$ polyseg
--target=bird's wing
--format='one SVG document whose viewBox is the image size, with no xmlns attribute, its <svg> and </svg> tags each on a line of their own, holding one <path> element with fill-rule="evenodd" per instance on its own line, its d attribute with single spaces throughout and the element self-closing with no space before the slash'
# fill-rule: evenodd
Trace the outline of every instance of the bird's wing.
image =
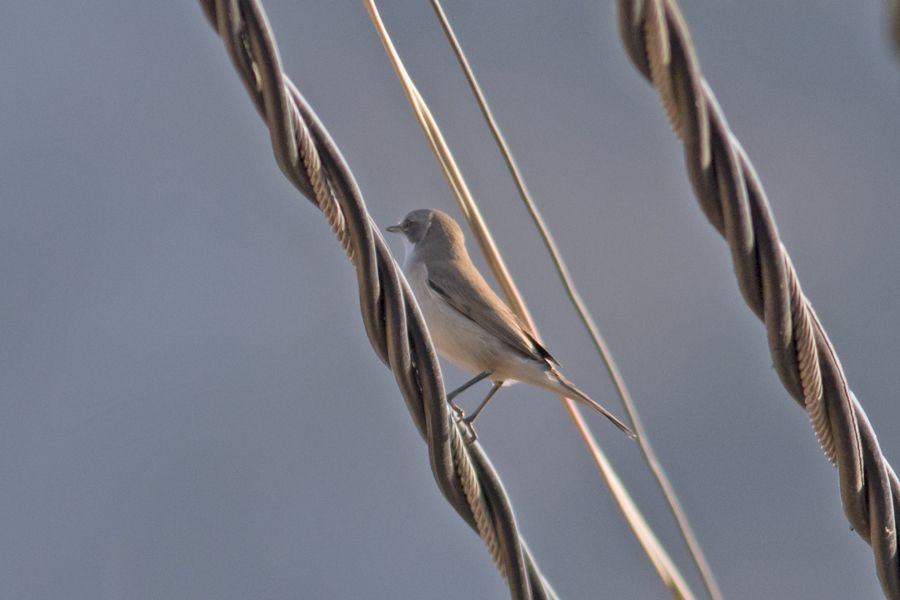
<svg viewBox="0 0 900 600">
<path fill-rule="evenodd" d="M 502 341 L 525 356 L 544 359 L 559 365 L 558 361 L 521 326 L 516 316 L 498 297 L 474 268 L 461 270 L 451 262 L 433 262 L 427 266 L 429 287 L 434 291 L 455 310 L 490 332 Z M 454 290 L 452 295 L 448 293 L 448 289 Z M 467 277 L 466 273 L 475 273 Z"/>
</svg>

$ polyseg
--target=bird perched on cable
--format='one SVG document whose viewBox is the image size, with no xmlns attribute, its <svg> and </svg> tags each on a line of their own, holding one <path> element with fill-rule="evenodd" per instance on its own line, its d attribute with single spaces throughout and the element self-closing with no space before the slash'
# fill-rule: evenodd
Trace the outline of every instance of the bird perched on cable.
<svg viewBox="0 0 900 600">
<path fill-rule="evenodd" d="M 472 423 L 490 399 L 504 384 L 519 381 L 568 397 L 603 414 L 620 429 L 633 438 L 633 432 L 610 413 L 567 380 L 556 368 L 559 364 L 541 344 L 524 328 L 512 312 L 490 288 L 469 258 L 461 229 L 451 217 L 441 211 L 430 209 L 418 209 L 407 214 L 398 225 L 387 227 L 388 232 L 401 234 L 405 250 L 403 270 L 420 307 L 436 349 L 447 360 L 476 377 L 448 395 L 450 403 L 457 394 L 485 378 L 493 380 L 492 390 L 473 414 L 463 420 L 474 438 Z"/>
</svg>

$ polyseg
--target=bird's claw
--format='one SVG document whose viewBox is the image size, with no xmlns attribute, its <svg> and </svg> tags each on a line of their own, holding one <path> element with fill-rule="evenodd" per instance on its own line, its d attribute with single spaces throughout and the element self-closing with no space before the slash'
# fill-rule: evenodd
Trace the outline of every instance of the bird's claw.
<svg viewBox="0 0 900 600">
<path fill-rule="evenodd" d="M 463 409 L 452 402 L 450 402 L 451 410 L 453 411 L 454 419 L 459 428 L 464 444 L 469 445 L 473 444 L 477 439 L 478 437 L 471 422 L 471 418 L 467 418 Z"/>
</svg>

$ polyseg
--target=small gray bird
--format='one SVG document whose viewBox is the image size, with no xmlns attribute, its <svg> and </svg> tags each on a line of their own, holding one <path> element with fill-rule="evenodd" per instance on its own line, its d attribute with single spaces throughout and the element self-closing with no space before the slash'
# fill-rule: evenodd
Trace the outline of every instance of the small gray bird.
<svg viewBox="0 0 900 600">
<path fill-rule="evenodd" d="M 453 364 L 476 377 L 448 395 L 450 403 L 457 394 L 485 378 L 490 378 L 494 383 L 488 395 L 470 417 L 463 419 L 473 436 L 472 423 L 491 398 L 504 384 L 519 381 L 568 397 L 601 413 L 629 436 L 635 437 L 631 430 L 566 379 L 556 368 L 560 364 L 521 325 L 518 319 L 491 289 L 471 261 L 466 251 L 463 233 L 457 223 L 448 215 L 438 210 L 420 209 L 408 213 L 399 224 L 385 228 L 389 232 L 402 234 L 405 251 L 403 270 L 420 307 L 437 352 Z"/>
</svg>

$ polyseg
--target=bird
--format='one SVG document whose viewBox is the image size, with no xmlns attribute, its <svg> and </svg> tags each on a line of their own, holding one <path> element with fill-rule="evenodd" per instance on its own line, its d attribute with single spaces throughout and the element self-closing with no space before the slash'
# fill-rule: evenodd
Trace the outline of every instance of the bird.
<svg viewBox="0 0 900 600">
<path fill-rule="evenodd" d="M 621 430 L 634 439 L 634 432 L 564 377 L 558 370 L 560 364 L 522 325 L 516 316 L 488 285 L 471 260 L 466 250 L 464 234 L 456 221 L 444 212 L 434 209 L 418 209 L 408 213 L 398 224 L 387 227 L 386 231 L 401 235 L 405 253 L 402 269 L 417 301 L 437 352 L 451 363 L 476 377 L 447 395 L 447 399 L 469 431 L 472 441 L 476 436 L 473 426 L 474 421 L 501 386 L 519 381 L 570 398 L 602 414 Z M 487 396 L 468 418 L 453 402 L 455 396 L 487 377 L 494 383 Z"/>
</svg>

